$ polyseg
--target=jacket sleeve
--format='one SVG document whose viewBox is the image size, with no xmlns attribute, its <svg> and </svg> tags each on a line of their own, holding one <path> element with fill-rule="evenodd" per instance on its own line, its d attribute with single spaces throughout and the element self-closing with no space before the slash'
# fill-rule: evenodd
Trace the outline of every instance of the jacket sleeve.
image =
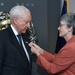
<svg viewBox="0 0 75 75">
<path fill-rule="evenodd" d="M 47 60 L 45 60 L 47 59 L 40 55 L 39 55 L 37 59 L 37 64 L 38 64 L 49 73 L 50 73 L 54 74 L 62 71 L 65 70 L 71 66 L 69 65 L 72 65 L 75 61 L 75 50 L 70 47 L 65 47 L 67 48 L 63 48 L 58 54 L 55 59 L 53 63 L 52 63 Z M 45 57 L 46 57 L 46 56 L 45 55 Z M 49 58 L 50 58 L 50 57 L 49 56 Z"/>
<path fill-rule="evenodd" d="M 52 54 L 44 50 L 43 55 L 42 55 L 47 61 L 52 62 L 55 60 L 55 55 Z"/>
</svg>

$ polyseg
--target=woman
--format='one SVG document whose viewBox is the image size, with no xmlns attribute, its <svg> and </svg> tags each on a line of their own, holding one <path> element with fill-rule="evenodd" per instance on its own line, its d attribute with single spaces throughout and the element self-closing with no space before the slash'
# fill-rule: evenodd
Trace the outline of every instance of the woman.
<svg viewBox="0 0 75 75">
<path fill-rule="evenodd" d="M 59 32 L 59 36 L 64 38 L 66 41 L 67 42 L 65 46 L 58 52 L 57 56 L 55 56 L 52 54 L 48 52 L 47 52 L 41 48 L 37 45 L 33 43 L 30 43 L 29 45 L 31 48 L 32 53 L 36 54 L 37 56 L 37 64 L 38 64 L 50 74 L 48 75 L 55 75 L 53 74 L 62 75 L 75 75 L 75 33 L 74 35 L 75 31 L 75 15 L 72 13 L 67 13 L 69 14 L 64 14 L 61 18 L 59 27 L 58 28 Z"/>
</svg>

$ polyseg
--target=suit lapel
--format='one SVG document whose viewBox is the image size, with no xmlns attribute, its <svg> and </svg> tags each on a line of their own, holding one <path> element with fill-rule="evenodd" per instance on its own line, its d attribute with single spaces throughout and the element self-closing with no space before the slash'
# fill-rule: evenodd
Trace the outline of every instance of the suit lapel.
<svg viewBox="0 0 75 75">
<path fill-rule="evenodd" d="M 30 49 L 28 45 L 28 43 L 26 43 L 26 41 L 23 36 L 23 40 L 28 53 L 29 53 L 29 57 L 31 57 L 31 53 Z"/>
<path fill-rule="evenodd" d="M 17 39 L 12 30 L 10 26 L 7 28 L 12 42 L 17 49 L 20 53 L 22 57 L 23 59 L 24 57 L 25 63 L 26 61 L 28 65 L 29 62 L 26 55 L 24 50 L 20 45 L 17 40 Z"/>
</svg>

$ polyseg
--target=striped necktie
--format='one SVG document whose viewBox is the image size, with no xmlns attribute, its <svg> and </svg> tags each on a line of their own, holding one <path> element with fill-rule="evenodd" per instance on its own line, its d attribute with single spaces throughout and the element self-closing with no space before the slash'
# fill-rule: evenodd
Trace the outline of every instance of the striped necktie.
<svg viewBox="0 0 75 75">
<path fill-rule="evenodd" d="M 25 47 L 23 47 L 22 41 L 22 37 L 19 33 L 17 36 L 19 40 L 19 44 L 21 45 L 21 48 L 22 46 L 25 51 L 27 57 L 30 62 L 28 51 L 27 53 L 27 51 Z"/>
<path fill-rule="evenodd" d="M 20 45 L 22 46 L 22 38 L 21 40 L 22 37 L 19 33 L 17 36 L 19 40 Z"/>
</svg>

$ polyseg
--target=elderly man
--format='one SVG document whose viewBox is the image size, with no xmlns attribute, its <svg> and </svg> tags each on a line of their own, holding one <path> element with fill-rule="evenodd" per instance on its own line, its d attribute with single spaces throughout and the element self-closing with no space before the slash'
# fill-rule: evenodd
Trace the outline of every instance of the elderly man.
<svg viewBox="0 0 75 75">
<path fill-rule="evenodd" d="M 18 5 L 19 6 L 14 6 L 10 11 L 10 19 L 11 23 L 8 28 L 5 29 L 0 31 L 0 75 L 31 75 L 31 53 L 30 48 L 26 42 L 24 37 L 23 37 L 22 33 L 26 33 L 26 30 L 30 27 L 30 23 L 32 19 L 31 13 L 30 12 L 26 7 Z"/>
</svg>

